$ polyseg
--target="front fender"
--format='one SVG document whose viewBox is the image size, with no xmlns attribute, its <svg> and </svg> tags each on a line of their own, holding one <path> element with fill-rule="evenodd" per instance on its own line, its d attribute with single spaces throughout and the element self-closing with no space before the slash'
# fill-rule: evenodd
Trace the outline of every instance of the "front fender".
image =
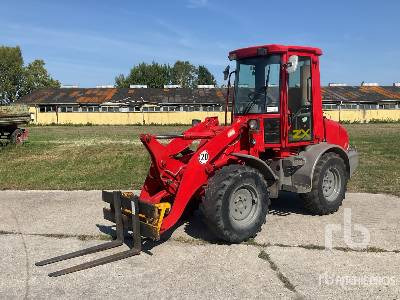
<svg viewBox="0 0 400 300">
<path fill-rule="evenodd" d="M 278 176 L 273 172 L 269 165 L 268 165 L 262 160 L 254 156 L 246 154 L 240 153 L 231 153 L 230 155 L 240 158 L 242 160 L 248 165 L 254 168 L 259 170 L 266 180 L 270 181 L 274 181 L 278 180 Z"/>
</svg>

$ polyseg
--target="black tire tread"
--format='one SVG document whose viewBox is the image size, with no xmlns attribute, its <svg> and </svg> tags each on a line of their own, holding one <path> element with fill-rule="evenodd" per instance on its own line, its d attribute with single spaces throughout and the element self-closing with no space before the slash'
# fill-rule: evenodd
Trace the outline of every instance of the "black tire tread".
<svg viewBox="0 0 400 300">
<path fill-rule="evenodd" d="M 11 144 L 15 145 L 18 144 L 17 140 L 17 136 L 21 134 L 23 134 L 23 133 L 22 129 L 18 128 L 14 130 L 10 136 L 10 140 Z"/>
<path fill-rule="evenodd" d="M 267 189 L 267 184 L 264 178 L 256 169 L 243 165 L 232 164 L 224 167 L 216 171 L 213 177 L 210 179 L 205 191 L 200 207 L 200 209 L 205 217 L 205 222 L 213 233 L 219 238 L 231 243 L 239 243 L 249 238 L 254 238 L 261 229 L 262 225 L 266 223 L 266 216 L 268 212 L 269 199 Z M 262 208 L 261 216 L 247 233 L 248 237 L 244 239 L 233 231 L 227 229 L 224 225 L 222 217 L 222 203 L 224 195 L 234 179 L 236 177 L 248 172 L 253 173 L 261 179 L 265 188 L 265 196 L 263 200 L 266 198 L 267 204 L 261 206 Z"/>
<path fill-rule="evenodd" d="M 323 155 L 319 160 L 315 168 L 313 177 L 312 182 L 312 188 L 311 192 L 300 195 L 304 203 L 305 208 L 310 212 L 316 215 L 326 215 L 331 214 L 337 211 L 342 204 L 345 197 L 345 193 L 347 188 L 347 178 L 343 178 L 344 182 L 344 189 L 343 196 L 338 205 L 334 207 L 328 207 L 321 201 L 319 192 L 319 183 L 322 170 L 325 165 L 329 160 L 334 159 L 339 159 L 338 162 L 345 171 L 346 169 L 345 164 L 342 158 L 337 154 L 333 152 L 328 152 Z"/>
</svg>

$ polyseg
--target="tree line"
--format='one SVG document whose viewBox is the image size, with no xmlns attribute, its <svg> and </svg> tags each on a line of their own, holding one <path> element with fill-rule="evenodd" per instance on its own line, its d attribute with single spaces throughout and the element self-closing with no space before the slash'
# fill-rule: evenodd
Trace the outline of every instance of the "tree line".
<svg viewBox="0 0 400 300">
<path fill-rule="evenodd" d="M 172 67 L 167 64 L 160 64 L 154 61 L 150 64 L 145 63 L 143 62 L 132 67 L 129 74 L 125 77 L 122 73 L 115 78 L 115 86 L 119 88 L 127 88 L 131 85 L 146 85 L 150 88 L 162 88 L 166 85 L 179 85 L 184 88 L 193 88 L 199 85 L 216 85 L 216 80 L 209 70 L 203 65 L 197 67 L 193 65 L 188 61 L 182 61 L 178 60 Z"/>
<path fill-rule="evenodd" d="M 21 50 L 19 46 L 14 47 L 0 46 L 0 103 L 9 103 L 15 101 L 39 88 L 58 88 L 61 86 L 59 81 L 52 78 L 45 67 L 45 63 L 42 59 L 37 59 L 26 65 L 24 62 Z M 120 88 L 129 88 L 130 85 L 146 85 L 150 88 L 162 88 L 166 85 L 174 84 L 186 88 L 194 88 L 198 85 L 216 85 L 216 81 L 212 73 L 203 65 L 196 66 L 187 61 L 183 61 L 177 60 L 173 66 L 166 64 L 160 64 L 154 61 L 150 64 L 143 62 L 133 66 L 127 76 L 121 74 L 115 77 L 115 87 Z"/>
<path fill-rule="evenodd" d="M 60 82 L 52 78 L 48 73 L 45 67 L 45 63 L 42 59 L 37 59 L 26 65 L 24 63 L 20 47 L 10 47 L 0 46 L 0 102 L 6 103 L 13 102 L 30 93 L 35 89 L 49 87 L 56 88 L 60 87 Z"/>
</svg>

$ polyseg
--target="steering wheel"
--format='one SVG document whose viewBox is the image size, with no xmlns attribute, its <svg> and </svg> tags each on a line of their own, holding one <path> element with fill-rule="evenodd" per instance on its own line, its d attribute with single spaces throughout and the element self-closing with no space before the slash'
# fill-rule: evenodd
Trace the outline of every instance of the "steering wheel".
<svg viewBox="0 0 400 300">
<path fill-rule="evenodd" d="M 259 96 L 263 96 L 264 95 L 264 91 L 259 91 L 254 91 L 249 93 L 248 96 L 249 100 L 255 103 L 260 102 L 258 101 L 256 102 L 255 100 L 259 99 Z M 268 100 L 266 104 L 274 102 L 274 99 L 268 94 L 266 96 Z"/>
<path fill-rule="evenodd" d="M 259 89 L 249 93 L 247 95 L 250 101 L 244 110 L 245 113 L 249 112 L 253 105 L 257 103 L 258 104 L 263 100 L 259 98 L 261 97 L 259 96 L 265 96 L 268 100 L 267 102 L 266 100 L 265 107 L 268 103 L 272 103 L 273 101 L 273 99 L 269 96 L 265 87 L 263 87 Z"/>
<path fill-rule="evenodd" d="M 290 114 L 289 119 L 290 117 L 290 128 L 292 128 L 292 124 L 298 124 L 294 121 L 301 115 L 299 114 L 310 112 L 311 106 L 312 105 L 301 106 L 300 108 L 296 113 Z"/>
<path fill-rule="evenodd" d="M 311 107 L 310 105 L 306 105 L 301 107 L 300 108 L 297 112 L 292 115 L 292 118 L 294 118 L 298 117 L 301 113 L 305 113 L 310 112 Z"/>
<path fill-rule="evenodd" d="M 257 91 L 253 91 L 251 92 L 247 95 L 250 101 L 254 102 L 257 99 L 263 94 L 262 91 L 258 90 Z"/>
</svg>

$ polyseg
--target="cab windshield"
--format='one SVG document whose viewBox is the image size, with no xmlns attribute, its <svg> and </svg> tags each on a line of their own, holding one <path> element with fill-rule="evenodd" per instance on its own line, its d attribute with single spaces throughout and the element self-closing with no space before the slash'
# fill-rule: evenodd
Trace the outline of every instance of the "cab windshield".
<svg viewBox="0 0 400 300">
<path fill-rule="evenodd" d="M 235 89 L 235 105 L 234 112 L 239 115 L 244 114 L 269 113 L 279 113 L 280 95 L 280 73 L 281 55 L 269 55 L 271 56 L 255 57 L 243 59 L 237 61 Z"/>
</svg>

